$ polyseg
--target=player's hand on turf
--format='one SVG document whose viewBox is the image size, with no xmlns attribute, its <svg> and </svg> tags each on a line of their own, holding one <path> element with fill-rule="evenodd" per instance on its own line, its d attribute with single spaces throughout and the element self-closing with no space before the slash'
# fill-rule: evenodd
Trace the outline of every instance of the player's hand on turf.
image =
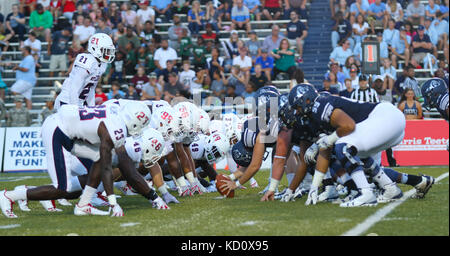
<svg viewBox="0 0 450 256">
<path fill-rule="evenodd" d="M 117 204 L 115 205 L 111 205 L 110 207 L 110 211 L 112 210 L 111 218 L 112 217 L 123 217 L 124 215 L 124 213 L 121 207 L 119 207 L 121 206 Z"/>
<path fill-rule="evenodd" d="M 261 199 L 260 201 L 262 202 L 265 201 L 274 201 L 274 191 L 267 191 Z"/>
<path fill-rule="evenodd" d="M 168 204 L 171 203 L 179 203 L 179 201 L 172 195 L 168 192 L 162 195 L 163 200 Z"/>
<path fill-rule="evenodd" d="M 228 193 L 225 195 L 228 196 L 231 191 L 236 189 L 237 187 L 235 182 L 230 180 L 224 180 L 223 182 L 226 184 L 223 184 L 220 188 L 221 191 L 225 191 L 228 190 Z"/>
<path fill-rule="evenodd" d="M 158 210 L 167 210 L 171 208 L 164 202 L 162 198 L 159 197 L 152 202 L 152 207 L 157 209 Z"/>
<path fill-rule="evenodd" d="M 326 149 L 331 147 L 334 143 L 331 141 L 330 140 L 330 136 L 323 136 L 325 137 L 321 137 L 316 143 L 320 149 Z"/>
<path fill-rule="evenodd" d="M 295 201 L 295 195 L 292 190 L 288 188 L 283 195 L 280 201 L 282 202 L 286 202 Z"/>
<path fill-rule="evenodd" d="M 308 165 L 313 164 L 316 162 L 315 158 L 319 150 L 319 146 L 318 145 L 314 143 L 307 149 L 304 155 L 304 159 L 305 161 Z"/>
<path fill-rule="evenodd" d="M 318 188 L 316 187 L 311 186 L 308 196 L 308 198 L 305 204 L 306 205 L 313 205 L 317 204 L 318 198 Z"/>
</svg>

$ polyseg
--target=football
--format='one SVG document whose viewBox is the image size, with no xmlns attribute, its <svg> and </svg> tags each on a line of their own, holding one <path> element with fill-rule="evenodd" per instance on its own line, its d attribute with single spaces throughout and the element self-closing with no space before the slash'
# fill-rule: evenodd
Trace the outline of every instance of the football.
<svg viewBox="0 0 450 256">
<path fill-rule="evenodd" d="M 227 180 L 230 181 L 231 179 L 225 175 L 221 174 L 218 174 L 216 178 L 216 187 L 218 191 L 221 195 L 227 195 L 229 189 L 223 190 L 219 188 L 226 183 L 223 181 Z M 229 198 L 233 198 L 234 196 L 234 192 L 235 192 L 234 190 L 230 192 L 227 197 Z"/>
</svg>

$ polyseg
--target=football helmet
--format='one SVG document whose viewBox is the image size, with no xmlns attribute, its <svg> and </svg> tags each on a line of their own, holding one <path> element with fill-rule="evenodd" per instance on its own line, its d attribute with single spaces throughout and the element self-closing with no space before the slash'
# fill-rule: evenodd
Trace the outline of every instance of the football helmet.
<svg viewBox="0 0 450 256">
<path fill-rule="evenodd" d="M 198 138 L 197 133 L 197 123 L 199 122 L 200 118 L 199 112 L 197 107 L 193 104 L 189 102 L 180 102 L 173 107 L 179 115 L 180 125 L 180 134 L 182 138 L 177 139 L 183 139 L 185 138 L 190 141 L 194 141 Z"/>
<path fill-rule="evenodd" d="M 224 135 L 229 139 L 230 145 L 233 145 L 239 141 L 239 138 L 237 130 L 237 125 L 239 121 L 239 118 L 233 113 L 228 113 L 223 115 L 223 122 L 225 134 Z"/>
<path fill-rule="evenodd" d="M 257 90 L 255 98 L 255 101 L 257 105 L 256 108 L 255 115 L 259 117 L 260 118 L 266 118 L 267 121 L 264 123 L 267 123 L 271 116 L 270 117 L 271 104 L 271 100 L 275 108 L 277 107 L 278 103 L 278 98 L 280 95 L 279 91 L 273 86 L 265 86 Z M 261 116 L 260 117 L 261 113 L 265 113 L 265 116 Z M 278 111 L 274 111 L 277 112 L 273 115 L 278 115 Z"/>
<path fill-rule="evenodd" d="M 155 129 L 161 133 L 165 141 L 173 141 L 179 132 L 179 117 L 175 111 L 170 106 L 163 106 L 165 107 L 155 108 L 151 117 L 150 126 Z"/>
<path fill-rule="evenodd" d="M 291 109 L 289 102 L 289 93 L 283 93 L 278 99 L 278 107 L 279 107 L 278 111 L 279 119 L 283 125 L 284 125 L 289 128 L 292 128 L 294 123 L 296 120 L 294 113 L 294 110 Z"/>
<path fill-rule="evenodd" d="M 230 145 L 227 139 L 223 134 L 219 133 L 215 133 L 211 135 L 210 135 L 205 146 L 205 157 L 208 163 L 212 164 L 221 160 L 226 154 L 230 149 Z"/>
<path fill-rule="evenodd" d="M 207 112 L 200 108 L 197 109 L 199 109 L 199 113 L 200 119 L 198 123 L 198 132 L 202 132 L 201 133 L 206 135 L 209 134 L 210 130 L 209 128 L 210 124 L 210 118 Z"/>
<path fill-rule="evenodd" d="M 149 168 L 158 162 L 162 155 L 165 144 L 164 138 L 160 132 L 152 128 L 149 127 L 144 130 L 140 139 L 141 148 L 142 152 L 142 160 L 145 168 Z"/>
<path fill-rule="evenodd" d="M 96 33 L 89 38 L 88 45 L 88 52 L 90 53 L 101 61 L 107 63 L 111 63 L 114 61 L 115 57 L 115 53 L 116 49 L 112 40 L 110 36 L 106 34 L 102 33 Z"/>
<path fill-rule="evenodd" d="M 296 115 L 308 115 L 312 110 L 313 105 L 315 100 L 319 95 L 313 85 L 306 83 L 301 84 L 297 85 L 290 91 L 289 96 L 289 103 L 292 109 L 296 110 Z"/>
<path fill-rule="evenodd" d="M 131 101 L 124 105 L 121 109 L 119 113 L 120 116 L 125 123 L 129 134 L 134 137 L 140 135 L 141 131 L 150 123 L 150 117 L 151 117 L 149 108 L 141 102 L 135 101 Z"/>
<path fill-rule="evenodd" d="M 215 134 L 213 133 L 221 132 L 223 131 L 223 127 L 224 125 L 222 120 L 213 120 L 209 122 L 211 123 L 210 124 L 209 128 L 210 134 Z"/>
<path fill-rule="evenodd" d="M 427 109 L 433 108 L 437 108 L 438 106 L 438 101 L 439 97 L 440 97 L 446 93 L 448 93 L 448 90 L 446 84 L 444 80 L 439 78 L 432 78 L 424 83 L 421 88 L 422 95 L 424 99 L 424 104 L 423 106 Z"/>
</svg>

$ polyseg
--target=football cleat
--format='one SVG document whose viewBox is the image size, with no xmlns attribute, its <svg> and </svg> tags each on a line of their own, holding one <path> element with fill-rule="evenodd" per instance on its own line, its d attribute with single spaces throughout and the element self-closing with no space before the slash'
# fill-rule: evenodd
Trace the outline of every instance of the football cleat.
<svg viewBox="0 0 450 256">
<path fill-rule="evenodd" d="M 401 190 L 397 185 L 396 183 L 392 183 L 384 186 L 382 193 L 380 193 L 377 197 L 377 202 L 380 203 L 386 203 L 394 201 L 401 198 L 403 195 L 402 191 Z"/>
<path fill-rule="evenodd" d="M 361 194 L 356 190 L 350 190 L 350 192 L 343 198 L 339 198 L 333 201 L 332 203 L 335 204 L 339 204 L 347 202 L 352 200 Z"/>
<path fill-rule="evenodd" d="M 320 194 L 318 200 L 319 202 L 328 201 L 328 202 L 333 201 L 339 198 L 339 195 L 336 189 L 336 186 L 332 185 L 328 185 L 330 186 L 325 186 L 325 190 Z"/>
<path fill-rule="evenodd" d="M 4 215 L 8 218 L 18 218 L 13 212 L 12 207 L 13 209 L 12 205 L 15 203 L 7 197 L 6 198 L 5 192 L 6 194 L 6 190 L 4 190 L 0 192 L 0 207 Z"/>
<path fill-rule="evenodd" d="M 60 205 L 65 206 L 72 206 L 72 202 L 71 204 L 68 200 L 64 199 L 59 199 L 57 200 Z"/>
<path fill-rule="evenodd" d="M 279 200 L 282 199 L 283 195 L 286 193 L 287 189 L 286 187 L 283 191 L 279 192 L 274 194 L 274 198 L 275 200 Z"/>
<path fill-rule="evenodd" d="M 137 193 L 133 192 L 132 187 L 126 182 L 118 182 L 118 184 L 115 183 L 115 187 L 119 190 L 125 195 L 128 196 L 137 195 Z"/>
<path fill-rule="evenodd" d="M 42 206 L 43 206 L 46 211 L 51 212 L 62 212 L 62 210 L 57 208 L 56 209 L 55 201 L 53 200 L 42 200 L 44 201 L 39 201 Z"/>
<path fill-rule="evenodd" d="M 377 199 L 372 190 L 373 189 L 368 188 L 366 189 L 361 189 L 361 191 L 360 195 L 349 201 L 340 204 L 340 207 L 352 207 L 371 206 L 376 206 L 377 204 Z"/>
<path fill-rule="evenodd" d="M 97 192 L 96 194 L 91 201 L 91 204 L 95 207 L 106 206 L 110 206 L 108 199 L 104 195 L 103 196 L 101 192 Z"/>
<path fill-rule="evenodd" d="M 418 184 L 415 186 L 416 192 L 416 194 L 412 198 L 423 199 L 427 193 L 434 183 L 435 181 L 434 177 L 422 175 L 422 181 Z"/>
<path fill-rule="evenodd" d="M 108 211 L 103 211 L 96 208 L 89 204 L 82 206 L 78 206 L 80 205 L 76 204 L 74 210 L 74 215 L 79 216 L 93 215 L 97 215 L 106 216 L 110 214 L 110 212 Z"/>
<path fill-rule="evenodd" d="M 31 211 L 31 210 L 28 206 L 28 201 L 26 200 L 18 200 L 17 202 L 21 211 Z"/>
</svg>

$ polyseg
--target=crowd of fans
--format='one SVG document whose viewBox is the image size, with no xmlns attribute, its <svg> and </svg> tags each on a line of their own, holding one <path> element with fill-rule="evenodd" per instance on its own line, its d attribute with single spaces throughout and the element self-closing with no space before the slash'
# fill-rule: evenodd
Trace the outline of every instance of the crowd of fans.
<svg viewBox="0 0 450 256">
<path fill-rule="evenodd" d="M 245 99 L 253 97 L 257 89 L 274 80 L 291 80 L 291 85 L 304 81 L 303 73 L 298 64 L 303 62 L 303 46 L 308 34 L 307 15 L 307 0 L 133 0 L 129 1 L 95 0 L 22 0 L 12 6 L 12 12 L 6 15 L 0 13 L 0 52 L 14 51 L 11 42 L 18 42 L 23 55 L 20 64 L 12 64 L 4 55 L 0 61 L 0 70 L 16 70 L 16 82 L 10 87 L 2 81 L 0 72 L 0 105 L 4 105 L 5 94 L 21 95 L 28 110 L 32 108 L 31 96 L 45 56 L 50 57 L 49 76 L 67 77 L 76 55 L 85 51 L 89 37 L 98 32 L 110 34 L 117 48 L 115 61 L 109 65 L 96 90 L 96 103 L 100 104 L 111 98 L 170 100 L 178 96 L 190 97 L 197 92 L 201 92 L 202 98 L 209 104 L 222 104 L 225 97 L 241 96 Z M 375 99 L 372 94 L 377 93 L 377 99 L 393 101 L 396 94 L 400 100 L 406 88 L 412 88 L 415 98 L 421 95 L 414 72 L 415 68 L 433 68 L 438 76 L 447 72 L 448 56 L 448 0 L 429 0 L 426 6 L 418 0 L 329 0 L 334 23 L 331 33 L 331 50 L 329 68 L 322 85 L 315 85 L 321 90 L 355 99 Z M 371 40 L 380 42 L 381 76 L 368 76 L 361 73 L 361 43 Z M 288 19 L 285 24 L 271 24 L 271 33 L 261 40 L 255 31 L 254 21 Z M 229 38 L 220 37 L 222 31 L 229 31 Z M 42 41 L 47 43 L 46 52 L 42 52 Z M 402 69 L 404 73 L 397 77 L 396 69 Z M 411 106 L 410 97 L 403 96 L 409 100 L 405 106 Z M 48 81 L 52 87 L 54 81 Z"/>
</svg>

